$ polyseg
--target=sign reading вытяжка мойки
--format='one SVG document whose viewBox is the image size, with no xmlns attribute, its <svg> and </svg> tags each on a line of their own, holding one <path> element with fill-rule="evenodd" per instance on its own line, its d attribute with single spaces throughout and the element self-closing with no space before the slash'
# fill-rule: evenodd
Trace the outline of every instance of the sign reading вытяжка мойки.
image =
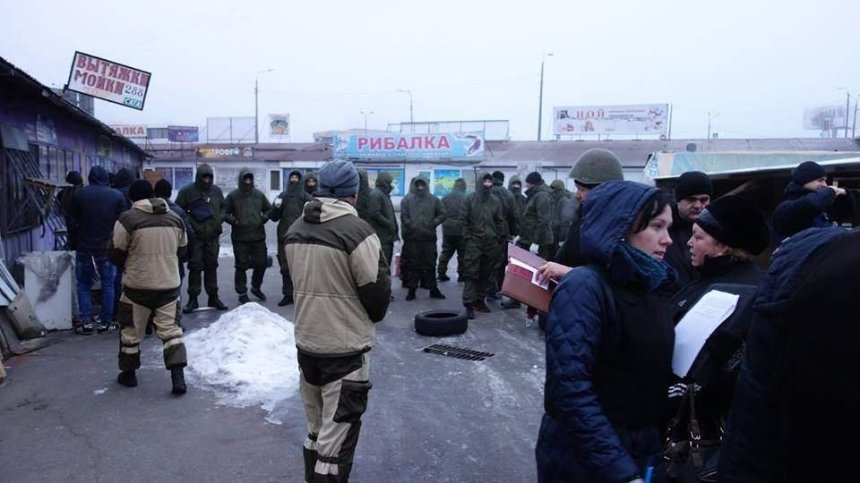
<svg viewBox="0 0 860 483">
<path fill-rule="evenodd" d="M 95 97 L 139 110 L 143 110 L 147 93 L 151 78 L 151 73 L 81 52 L 75 52 L 66 89 Z"/>
</svg>

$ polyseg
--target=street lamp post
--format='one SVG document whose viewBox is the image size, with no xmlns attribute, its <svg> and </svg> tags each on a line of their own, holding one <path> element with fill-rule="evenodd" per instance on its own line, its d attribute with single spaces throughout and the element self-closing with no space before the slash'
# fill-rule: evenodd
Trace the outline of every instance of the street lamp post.
<svg viewBox="0 0 860 483">
<path fill-rule="evenodd" d="M 366 136 L 368 133 L 368 116 L 372 115 L 375 111 L 366 111 L 362 110 L 361 113 L 364 117 L 364 130 Z"/>
<path fill-rule="evenodd" d="M 539 102 L 538 125 L 537 136 L 537 140 L 541 142 L 542 113 L 543 90 L 544 78 L 544 68 L 545 58 L 548 56 L 553 56 L 553 53 L 544 53 L 542 57 L 541 64 L 540 79 Z"/>
<path fill-rule="evenodd" d="M 413 113 L 413 100 L 412 91 L 407 89 L 398 89 L 396 90 L 403 93 L 407 93 L 409 95 L 410 103 L 410 125 L 414 124 Z"/>
<path fill-rule="evenodd" d="M 259 118 L 258 109 L 258 94 L 259 90 L 258 87 L 258 83 L 259 75 L 271 72 L 275 69 L 268 69 L 266 70 L 257 72 L 255 76 L 255 87 L 254 91 L 255 95 L 255 144 L 259 144 L 259 129 L 258 122 Z"/>
</svg>

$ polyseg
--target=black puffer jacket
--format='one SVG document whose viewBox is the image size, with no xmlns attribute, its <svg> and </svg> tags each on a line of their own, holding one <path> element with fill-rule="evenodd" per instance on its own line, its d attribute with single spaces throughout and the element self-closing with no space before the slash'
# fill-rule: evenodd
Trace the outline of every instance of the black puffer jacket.
<svg viewBox="0 0 860 483">
<path fill-rule="evenodd" d="M 213 183 L 208 184 L 203 181 L 204 176 L 214 177 L 214 172 L 210 166 L 204 163 L 198 166 L 195 181 L 180 189 L 175 201 L 188 215 L 197 240 L 205 241 L 218 238 L 222 232 L 222 224 L 224 220 L 225 199 L 220 188 Z"/>
<path fill-rule="evenodd" d="M 446 213 L 441 201 L 429 192 L 429 184 L 423 176 L 417 176 L 413 183 L 414 195 L 401 201 L 401 216 L 403 240 L 432 241 L 437 241 L 436 229 L 446 218 Z M 417 185 L 419 180 L 424 182 L 427 186 L 424 190 L 418 190 Z"/>
<path fill-rule="evenodd" d="M 265 195 L 254 187 L 253 182 L 249 184 L 243 183 L 242 179 L 247 174 L 252 174 L 249 169 L 243 167 L 238 176 L 239 187 L 231 192 L 225 200 L 225 206 L 226 220 L 233 226 L 231 238 L 234 242 L 245 242 L 265 240 L 265 230 L 264 225 L 268 220 L 271 206 Z"/>
<path fill-rule="evenodd" d="M 279 194 L 272 205 L 269 215 L 269 220 L 278 222 L 277 233 L 277 238 L 279 242 L 284 241 L 288 229 L 290 225 L 302 216 L 304 204 L 313 198 L 304 191 L 301 181 L 301 174 L 296 172 L 299 176 L 299 181 L 293 182 L 289 182 L 286 189 Z"/>
<path fill-rule="evenodd" d="M 380 241 L 380 243 L 384 245 L 393 243 L 399 240 L 397 218 L 390 198 L 390 194 L 393 189 L 393 178 L 390 173 L 384 172 L 380 172 L 376 180 L 376 187 L 370 193 L 368 204 L 368 222 L 374 229 Z"/>
</svg>

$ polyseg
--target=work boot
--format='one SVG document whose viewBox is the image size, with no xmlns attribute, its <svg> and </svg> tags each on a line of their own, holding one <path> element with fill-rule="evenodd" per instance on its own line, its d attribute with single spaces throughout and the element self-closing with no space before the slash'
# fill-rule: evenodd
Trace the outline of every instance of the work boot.
<svg viewBox="0 0 860 483">
<path fill-rule="evenodd" d="M 443 294 L 441 292 L 438 288 L 439 287 L 435 287 L 430 290 L 430 298 L 439 299 L 446 299 L 446 296 Z"/>
<path fill-rule="evenodd" d="M 265 302 L 267 299 L 266 295 L 262 292 L 260 288 L 251 288 L 251 293 L 260 300 L 260 301 Z"/>
<path fill-rule="evenodd" d="M 474 305 L 475 310 L 482 313 L 490 313 L 491 309 L 487 306 L 484 300 L 481 300 Z"/>
<path fill-rule="evenodd" d="M 474 309 L 472 305 L 468 305 L 466 306 L 465 306 L 467 318 L 470 319 L 475 319 Z"/>
<path fill-rule="evenodd" d="M 171 367 L 172 391 L 173 395 L 182 395 L 186 393 L 187 389 L 186 384 L 184 378 L 184 371 L 183 367 Z"/>
<path fill-rule="evenodd" d="M 293 304 L 294 302 L 293 298 L 289 296 L 284 296 L 278 303 L 277 305 L 283 307 L 283 306 L 287 306 Z"/>
<path fill-rule="evenodd" d="M 138 384 L 134 369 L 129 371 L 121 371 L 117 378 L 117 382 L 122 385 L 128 387 L 136 387 Z"/>
<path fill-rule="evenodd" d="M 406 301 L 410 301 L 415 300 L 416 296 L 416 289 L 414 288 L 410 288 L 406 297 L 405 298 Z"/>
<path fill-rule="evenodd" d="M 491 300 L 499 300 L 501 299 L 501 295 L 500 294 L 496 292 L 492 292 L 492 293 L 487 294 L 487 298 Z"/>
<path fill-rule="evenodd" d="M 198 302 L 196 297 L 191 297 L 188 302 L 186 306 L 182 309 L 184 314 L 189 314 L 193 312 L 199 308 Z"/>
<path fill-rule="evenodd" d="M 250 302 L 250 298 L 248 297 L 247 293 L 246 293 L 239 295 L 238 300 L 238 301 L 240 305 L 245 304 Z"/>
<path fill-rule="evenodd" d="M 450 277 L 447 276 L 447 274 L 442 273 L 438 275 L 437 280 L 441 282 L 445 282 L 450 281 Z"/>
<path fill-rule="evenodd" d="M 513 299 L 503 301 L 500 305 L 505 309 L 516 309 L 521 307 L 521 304 L 517 301 Z"/>
<path fill-rule="evenodd" d="M 221 311 L 228 310 L 228 307 L 216 296 L 214 297 L 210 297 L 207 305 Z"/>
</svg>

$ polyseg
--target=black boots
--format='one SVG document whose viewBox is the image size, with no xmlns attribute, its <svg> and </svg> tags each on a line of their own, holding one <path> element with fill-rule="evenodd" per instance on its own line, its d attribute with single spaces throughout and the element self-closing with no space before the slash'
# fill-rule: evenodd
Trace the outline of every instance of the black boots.
<svg viewBox="0 0 860 483">
<path fill-rule="evenodd" d="M 185 314 L 189 314 L 198 309 L 199 307 L 198 302 L 196 297 L 191 297 L 193 298 L 190 298 L 187 304 L 183 309 L 183 313 Z"/>
<path fill-rule="evenodd" d="M 247 293 L 245 293 L 238 296 L 238 302 L 241 306 L 241 304 L 245 304 L 250 302 L 250 298 L 248 297 Z"/>
<path fill-rule="evenodd" d="M 210 297 L 207 305 L 221 311 L 228 310 L 228 307 L 216 296 L 214 297 Z M 196 305 L 196 300 L 195 303 Z"/>
<path fill-rule="evenodd" d="M 260 288 L 252 288 L 250 291 L 253 295 L 259 299 L 260 301 L 265 302 L 267 299 L 266 295 L 262 292 Z"/>
<path fill-rule="evenodd" d="M 416 289 L 414 288 L 410 288 L 406 297 L 405 298 L 406 301 L 410 301 L 415 300 L 416 296 Z"/>
<path fill-rule="evenodd" d="M 445 295 L 441 293 L 438 287 L 433 287 L 430 291 L 430 298 L 439 299 L 446 299 Z"/>
<path fill-rule="evenodd" d="M 130 371 L 123 371 L 119 374 L 117 378 L 117 382 L 122 385 L 128 387 L 136 387 L 138 384 L 134 369 Z"/>
<path fill-rule="evenodd" d="M 441 273 L 440 273 L 437 278 L 437 280 L 441 282 L 445 282 L 450 281 L 450 277 L 447 276 L 447 274 Z"/>
<path fill-rule="evenodd" d="M 187 389 L 186 384 L 184 378 L 184 367 L 171 367 L 172 391 L 173 395 L 182 395 L 186 393 Z"/>
<path fill-rule="evenodd" d="M 475 310 L 482 313 L 490 313 L 491 309 L 487 305 L 484 300 L 481 300 L 475 304 L 474 307 Z"/>
<path fill-rule="evenodd" d="M 278 303 L 277 305 L 283 307 L 283 306 L 287 306 L 293 304 L 294 302 L 293 298 L 289 296 L 284 296 Z"/>
</svg>

